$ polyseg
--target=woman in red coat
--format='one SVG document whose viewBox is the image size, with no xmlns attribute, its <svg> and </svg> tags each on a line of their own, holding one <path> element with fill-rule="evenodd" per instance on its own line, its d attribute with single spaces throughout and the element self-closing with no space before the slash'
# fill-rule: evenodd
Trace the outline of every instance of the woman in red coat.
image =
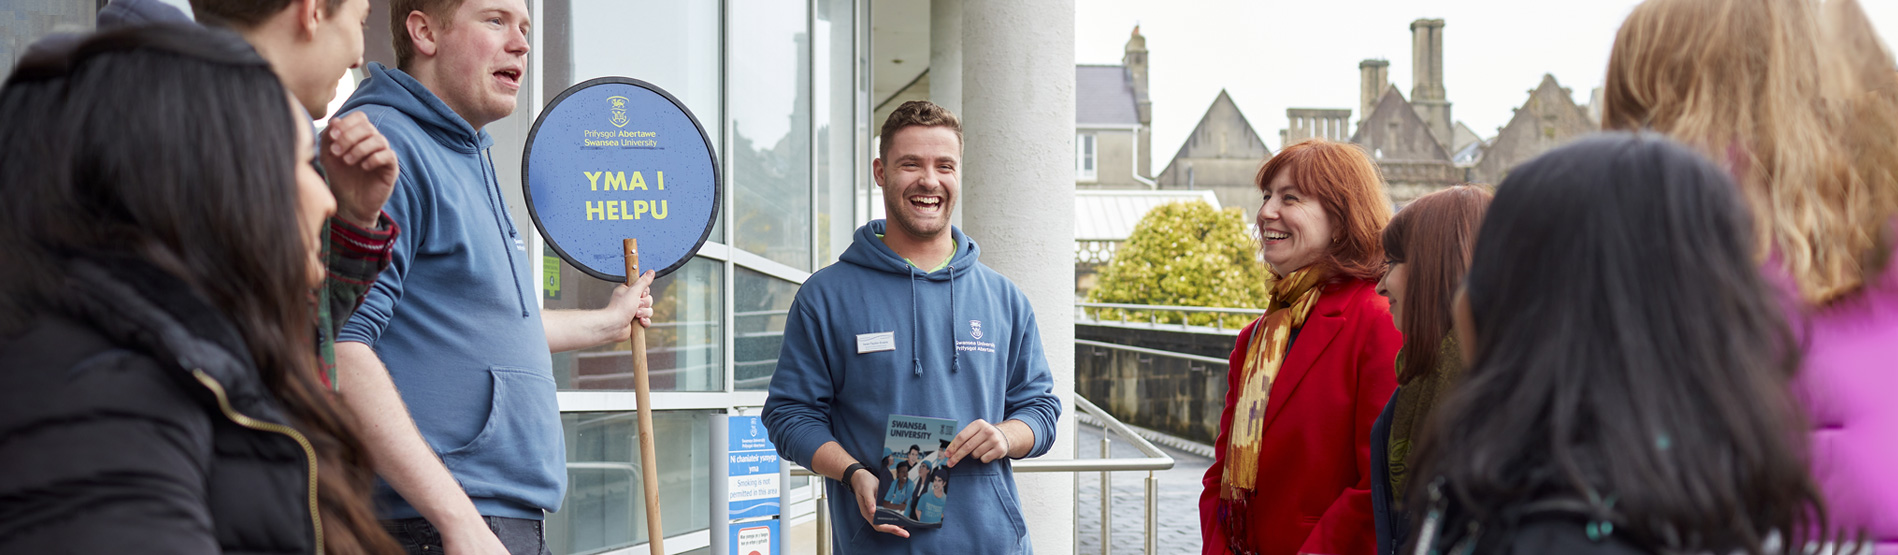
<svg viewBox="0 0 1898 555">
<path fill-rule="evenodd" d="M 1271 555 L 1315 554 L 1340 555 L 1372 554 L 1376 548 L 1369 469 L 1371 428 L 1396 386 L 1394 362 L 1402 341 L 1393 324 L 1386 300 L 1374 292 L 1382 270 L 1381 230 L 1391 218 L 1388 204 L 1373 162 L 1357 146 L 1315 139 L 1289 146 L 1262 166 L 1256 181 L 1266 199 L 1257 216 L 1262 255 L 1276 276 L 1264 315 L 1243 329 L 1232 356 L 1214 463 L 1205 476 L 1200 505 L 1204 552 Z"/>
</svg>

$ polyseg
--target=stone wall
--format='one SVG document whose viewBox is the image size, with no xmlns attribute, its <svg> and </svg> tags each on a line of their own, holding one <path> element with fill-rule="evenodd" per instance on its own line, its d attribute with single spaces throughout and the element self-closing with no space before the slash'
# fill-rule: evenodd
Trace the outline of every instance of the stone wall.
<svg viewBox="0 0 1898 555">
<path fill-rule="evenodd" d="M 1077 344 L 1075 348 L 1076 391 L 1122 421 L 1134 425 L 1209 444 L 1215 441 L 1227 386 L 1227 364 L 1202 362 Z M 1075 338 L 1227 359 L 1236 339 L 1236 333 L 1201 333 L 1129 329 L 1107 326 L 1075 325 Z"/>
</svg>

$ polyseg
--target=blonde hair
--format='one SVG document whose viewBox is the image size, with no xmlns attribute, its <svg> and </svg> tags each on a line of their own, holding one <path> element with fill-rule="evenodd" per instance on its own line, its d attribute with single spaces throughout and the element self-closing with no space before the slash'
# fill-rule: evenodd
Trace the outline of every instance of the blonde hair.
<svg viewBox="0 0 1898 555">
<path fill-rule="evenodd" d="M 1816 0 L 1648 0 L 1634 9 L 1617 34 L 1604 87 L 1603 128 L 1617 130 L 1654 129 L 1690 145 L 1730 170 L 1754 212 L 1761 255 L 1775 254 L 1807 302 L 1821 305 L 1857 290 L 1883 264 L 1890 240 L 1884 234 L 1898 203 L 1893 192 L 1893 120 L 1867 121 L 1858 118 L 1890 118 L 1890 102 L 1874 99 L 1851 59 L 1884 66 L 1886 86 L 1893 83 L 1891 59 L 1872 32 L 1852 0 L 1836 0 L 1822 19 Z M 1854 15 L 1865 29 L 1848 29 Z M 1843 32 L 1856 38 L 1828 37 L 1831 32 Z M 1880 144 L 1887 145 L 1883 152 L 1871 153 Z"/>
</svg>

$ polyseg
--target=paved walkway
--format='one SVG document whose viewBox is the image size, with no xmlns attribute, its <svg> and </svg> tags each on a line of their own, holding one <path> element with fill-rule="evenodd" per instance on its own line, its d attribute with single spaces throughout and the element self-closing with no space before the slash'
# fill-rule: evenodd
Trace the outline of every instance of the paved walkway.
<svg viewBox="0 0 1898 555">
<path fill-rule="evenodd" d="M 1201 480 L 1212 463 L 1210 459 L 1161 446 L 1176 462 L 1173 469 L 1156 473 L 1159 497 L 1158 505 L 1157 554 L 1196 554 L 1201 552 L 1198 500 L 1202 490 Z M 1144 552 L 1146 523 L 1144 500 L 1146 472 L 1117 472 L 1110 477 L 1113 502 L 1111 519 L 1112 537 L 1110 545 L 1113 554 L 1136 554 Z M 1081 473 L 1077 501 L 1080 540 L 1076 551 L 1081 554 L 1101 553 L 1100 472 Z M 1099 458 L 1102 429 L 1083 424 L 1078 426 L 1077 458 Z M 1115 435 L 1111 448 L 1113 458 L 1139 458 L 1142 454 L 1130 443 Z"/>
</svg>

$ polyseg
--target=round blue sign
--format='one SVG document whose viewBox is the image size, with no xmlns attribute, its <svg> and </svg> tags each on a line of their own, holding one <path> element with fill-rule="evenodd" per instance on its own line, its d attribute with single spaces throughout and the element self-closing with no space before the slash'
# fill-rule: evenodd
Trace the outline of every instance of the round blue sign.
<svg viewBox="0 0 1898 555">
<path fill-rule="evenodd" d="M 565 261 L 597 279 L 619 282 L 626 281 L 622 239 L 638 239 L 641 269 L 656 269 L 661 277 L 683 265 L 700 249 L 713 227 L 721 199 L 721 178 L 712 143 L 697 120 L 677 99 L 654 85 L 624 77 L 602 77 L 574 85 L 552 100 L 536 121 L 527 140 L 523 173 L 528 209 L 549 245 Z"/>
</svg>

